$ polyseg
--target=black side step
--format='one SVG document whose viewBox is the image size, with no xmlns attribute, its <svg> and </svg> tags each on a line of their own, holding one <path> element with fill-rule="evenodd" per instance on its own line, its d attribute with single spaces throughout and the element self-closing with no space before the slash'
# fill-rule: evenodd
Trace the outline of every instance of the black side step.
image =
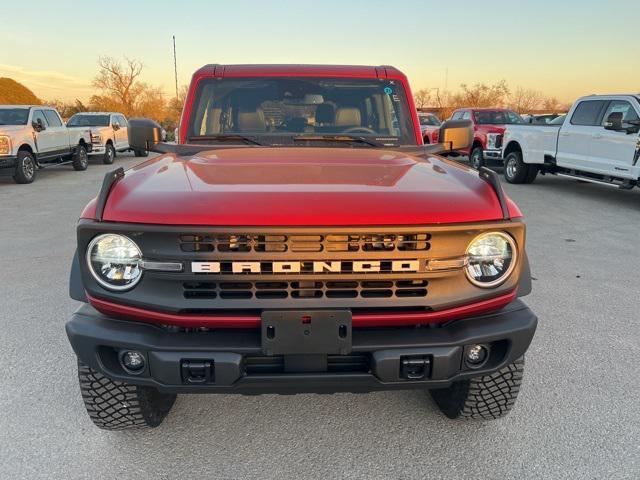
<svg viewBox="0 0 640 480">
<path fill-rule="evenodd" d="M 104 211 L 108 197 L 113 186 L 116 182 L 125 176 L 123 167 L 119 167 L 119 168 L 106 174 L 104 178 L 103 183 L 97 198 L 95 215 L 97 221 L 102 221 Z"/>
<path fill-rule="evenodd" d="M 500 182 L 498 174 L 492 170 L 483 166 L 479 170 L 479 176 L 484 180 L 491 185 L 497 196 L 501 207 L 503 218 L 505 220 L 510 220 L 510 215 L 505 195 Z"/>
</svg>

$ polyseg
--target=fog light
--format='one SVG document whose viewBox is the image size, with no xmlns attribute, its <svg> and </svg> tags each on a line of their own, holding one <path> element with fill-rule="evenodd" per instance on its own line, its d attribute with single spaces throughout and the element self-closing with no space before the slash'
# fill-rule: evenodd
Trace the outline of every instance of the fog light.
<svg viewBox="0 0 640 480">
<path fill-rule="evenodd" d="M 466 361 L 469 365 L 476 366 L 484 362 L 487 357 L 487 350 L 484 346 L 480 345 L 473 345 L 468 347 L 467 346 L 466 355 Z"/>
<path fill-rule="evenodd" d="M 121 361 L 124 368 L 132 373 L 140 373 L 144 369 L 145 365 L 145 359 L 141 352 L 134 351 L 125 351 L 121 357 Z"/>
</svg>

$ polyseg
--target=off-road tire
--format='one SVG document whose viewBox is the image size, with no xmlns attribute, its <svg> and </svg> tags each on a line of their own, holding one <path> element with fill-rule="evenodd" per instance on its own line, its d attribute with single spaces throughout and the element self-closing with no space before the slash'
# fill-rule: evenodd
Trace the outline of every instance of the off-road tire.
<svg viewBox="0 0 640 480">
<path fill-rule="evenodd" d="M 136 157 L 147 157 L 148 155 L 148 151 L 146 150 L 135 149 L 133 150 L 135 158 Z"/>
<path fill-rule="evenodd" d="M 105 151 L 103 156 L 103 160 L 102 160 L 104 164 L 113 164 L 116 156 L 116 151 L 114 147 L 111 143 L 107 143 L 105 146 Z"/>
<path fill-rule="evenodd" d="M 506 366 L 497 372 L 481 377 L 456 382 L 447 388 L 432 390 L 430 392 L 433 399 L 442 412 L 450 419 L 475 419 L 490 420 L 502 417 L 509 413 L 515 403 L 522 381 L 524 369 L 524 356 Z"/>
<path fill-rule="evenodd" d="M 504 176 L 507 182 L 514 184 L 529 184 L 533 182 L 537 176 L 538 170 L 537 166 L 527 164 L 523 162 L 521 152 L 513 151 L 507 155 L 504 161 Z"/>
<path fill-rule="evenodd" d="M 82 145 L 78 145 L 76 151 L 73 156 L 72 163 L 74 170 L 79 171 L 85 171 L 88 167 L 88 156 L 87 152 L 86 147 Z"/>
<path fill-rule="evenodd" d="M 13 176 L 14 181 L 18 184 L 27 184 L 31 183 L 35 180 L 37 172 L 37 164 L 34 155 L 30 152 L 26 150 L 19 150 L 17 157 L 17 162 L 14 175 Z"/>
<path fill-rule="evenodd" d="M 483 155 L 483 149 L 480 147 L 475 147 L 471 152 L 469 158 L 469 162 L 472 167 L 478 170 L 483 166 L 485 166 L 485 163 Z"/>
<path fill-rule="evenodd" d="M 120 430 L 159 426 L 169 412 L 175 401 L 177 395 L 162 393 L 153 388 L 133 385 L 113 380 L 94 370 L 78 360 L 78 375 L 81 393 L 88 415 L 97 427 L 107 430 Z"/>
</svg>

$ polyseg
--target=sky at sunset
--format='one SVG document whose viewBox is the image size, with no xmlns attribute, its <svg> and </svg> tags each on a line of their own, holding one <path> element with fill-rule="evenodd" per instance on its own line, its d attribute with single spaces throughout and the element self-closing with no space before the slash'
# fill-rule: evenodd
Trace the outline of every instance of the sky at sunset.
<svg viewBox="0 0 640 480">
<path fill-rule="evenodd" d="M 194 70 L 206 63 L 294 63 L 391 64 L 405 71 L 414 89 L 433 88 L 456 90 L 461 83 L 494 82 L 505 79 L 512 89 L 518 86 L 534 89 L 568 102 L 583 94 L 611 92 L 640 92 L 640 58 L 637 37 L 640 26 L 640 0 L 580 1 L 572 0 L 500 1 L 347 1 L 187 1 L 51 1 L 5 0 L 0 38 L 0 75 L 19 80 L 43 99 L 88 99 L 93 92 L 90 83 L 96 72 L 98 55 L 140 59 L 146 66 L 141 80 L 163 87 L 169 96 L 174 91 L 171 35 L 177 35 L 179 84 L 186 84 Z"/>
</svg>

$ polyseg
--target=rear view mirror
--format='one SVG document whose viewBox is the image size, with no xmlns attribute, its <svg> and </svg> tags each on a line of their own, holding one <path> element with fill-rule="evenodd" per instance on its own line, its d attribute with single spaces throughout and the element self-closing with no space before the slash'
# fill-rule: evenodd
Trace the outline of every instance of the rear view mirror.
<svg viewBox="0 0 640 480">
<path fill-rule="evenodd" d="M 114 122 L 112 125 L 112 127 L 114 130 L 118 130 L 120 127 L 119 123 L 118 122 Z"/>
<path fill-rule="evenodd" d="M 38 118 L 38 119 L 32 122 L 32 126 L 36 132 L 40 132 L 46 129 L 46 127 L 45 126 L 40 118 Z"/>
<path fill-rule="evenodd" d="M 156 151 L 154 147 L 163 142 L 162 137 L 162 127 L 156 122 L 147 118 L 133 118 L 129 120 L 128 134 L 129 146 L 133 149 L 152 151 Z"/>
<path fill-rule="evenodd" d="M 618 131 L 623 130 L 622 122 L 623 118 L 623 112 L 614 112 L 609 115 L 604 124 L 604 129 L 609 130 Z"/>
<path fill-rule="evenodd" d="M 445 151 L 455 151 L 469 148 L 473 142 L 473 131 L 472 122 L 469 120 L 446 120 L 441 126 L 439 134 L 439 142 L 445 147 Z"/>
</svg>

